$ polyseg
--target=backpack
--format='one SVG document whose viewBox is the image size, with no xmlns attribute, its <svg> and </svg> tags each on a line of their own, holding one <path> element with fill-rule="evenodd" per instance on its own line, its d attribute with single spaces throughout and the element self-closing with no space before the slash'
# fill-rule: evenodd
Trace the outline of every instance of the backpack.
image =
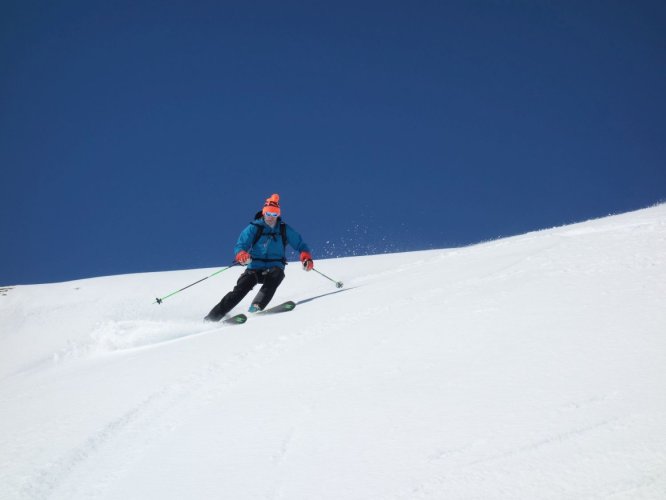
<svg viewBox="0 0 666 500">
<path fill-rule="evenodd" d="M 287 226 L 282 220 L 280 216 L 278 219 L 278 223 L 283 245 L 286 251 L 287 242 L 288 243 L 286 234 Z M 264 225 L 258 223 L 252 222 L 250 223 L 258 228 L 257 232 L 254 237 L 251 247 L 252 247 L 256 244 L 263 234 L 264 230 Z M 255 216 L 255 221 L 262 218 L 264 216 L 260 210 Z M 282 260 L 286 265 L 286 259 L 284 258 Z M 255 259 L 258 260 L 264 260 L 262 259 Z"/>
</svg>

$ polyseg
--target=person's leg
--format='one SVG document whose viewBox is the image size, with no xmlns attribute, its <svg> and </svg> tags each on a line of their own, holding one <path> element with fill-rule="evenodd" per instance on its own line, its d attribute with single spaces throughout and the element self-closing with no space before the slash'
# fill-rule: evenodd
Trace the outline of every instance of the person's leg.
<svg viewBox="0 0 666 500">
<path fill-rule="evenodd" d="M 264 283 L 252 302 L 252 304 L 256 304 L 260 310 L 264 310 L 273 297 L 278 287 L 281 283 L 285 276 L 284 270 L 278 267 L 265 270 L 261 273 L 259 278 L 259 282 Z"/>
<path fill-rule="evenodd" d="M 241 301 L 254 287 L 258 282 L 258 273 L 254 270 L 246 270 L 239 278 L 236 285 L 233 290 L 226 294 L 222 299 L 209 313 L 204 319 L 210 321 L 219 321 Z"/>
</svg>

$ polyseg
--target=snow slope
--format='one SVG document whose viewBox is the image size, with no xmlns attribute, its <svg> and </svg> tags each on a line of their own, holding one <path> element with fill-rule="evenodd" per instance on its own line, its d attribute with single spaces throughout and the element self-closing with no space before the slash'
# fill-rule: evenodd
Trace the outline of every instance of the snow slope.
<svg viewBox="0 0 666 500">
<path fill-rule="evenodd" d="M 243 326 L 204 325 L 202 318 L 235 281 L 241 270 L 235 267 L 157 305 L 152 300 L 214 272 L 210 269 L 97 278 L 49 285 L 17 286 L 0 295 L 0 498 L 5 499 L 344 499 L 664 499 L 666 492 L 666 205 L 465 248 L 315 261 L 319 270 L 345 282 L 342 291 L 321 277 L 291 265 L 273 303 L 292 298 L 300 303 L 294 313 L 252 318 Z M 238 308 L 246 310 L 252 294 Z"/>
</svg>

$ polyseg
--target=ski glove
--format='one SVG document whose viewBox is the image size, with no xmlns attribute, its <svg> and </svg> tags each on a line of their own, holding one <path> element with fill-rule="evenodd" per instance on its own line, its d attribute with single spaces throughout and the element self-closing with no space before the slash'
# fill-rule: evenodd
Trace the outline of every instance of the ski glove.
<svg viewBox="0 0 666 500">
<path fill-rule="evenodd" d="M 244 265 L 248 265 L 251 261 L 251 257 L 249 253 L 243 250 L 241 250 L 236 256 L 236 260 L 239 264 Z"/>
<path fill-rule="evenodd" d="M 312 270 L 314 266 L 312 258 L 312 255 L 308 252 L 303 251 L 300 255 L 300 259 L 302 263 L 304 271 L 310 271 Z"/>
</svg>

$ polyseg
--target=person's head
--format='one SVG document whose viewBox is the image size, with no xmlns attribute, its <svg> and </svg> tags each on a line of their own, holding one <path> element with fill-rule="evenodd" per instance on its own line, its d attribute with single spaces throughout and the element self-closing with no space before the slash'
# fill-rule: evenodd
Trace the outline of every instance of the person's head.
<svg viewBox="0 0 666 500">
<path fill-rule="evenodd" d="M 279 202 L 280 198 L 278 194 L 274 194 L 266 200 L 265 204 L 262 210 L 264 220 L 269 226 L 273 227 L 276 223 L 281 214 Z"/>
</svg>

